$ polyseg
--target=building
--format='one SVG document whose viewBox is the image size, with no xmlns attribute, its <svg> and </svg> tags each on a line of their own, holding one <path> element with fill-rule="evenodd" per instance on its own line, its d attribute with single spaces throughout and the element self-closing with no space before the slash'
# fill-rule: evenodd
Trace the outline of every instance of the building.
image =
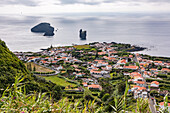
<svg viewBox="0 0 170 113">
<path fill-rule="evenodd" d="M 159 102 L 160 110 L 164 110 L 165 109 L 164 102 L 161 102 L 160 104 Z M 170 112 L 170 103 L 167 103 L 168 107 L 168 111 Z"/>
<path fill-rule="evenodd" d="M 88 85 L 88 89 L 95 90 L 100 90 L 101 92 L 102 88 L 100 85 L 92 84 L 93 85 Z"/>
<path fill-rule="evenodd" d="M 136 66 L 125 66 L 122 68 L 127 69 L 136 70 L 140 67 Z"/>
<path fill-rule="evenodd" d="M 159 82 L 155 81 L 151 82 L 150 88 L 151 87 L 159 88 Z"/>
</svg>

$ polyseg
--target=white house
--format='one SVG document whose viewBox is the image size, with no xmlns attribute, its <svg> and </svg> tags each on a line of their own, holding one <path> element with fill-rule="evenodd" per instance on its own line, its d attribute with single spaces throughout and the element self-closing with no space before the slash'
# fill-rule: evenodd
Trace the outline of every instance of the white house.
<svg viewBox="0 0 170 113">
<path fill-rule="evenodd" d="M 137 86 L 144 87 L 145 87 L 145 82 L 143 81 L 136 81 L 134 82 Z"/>
</svg>

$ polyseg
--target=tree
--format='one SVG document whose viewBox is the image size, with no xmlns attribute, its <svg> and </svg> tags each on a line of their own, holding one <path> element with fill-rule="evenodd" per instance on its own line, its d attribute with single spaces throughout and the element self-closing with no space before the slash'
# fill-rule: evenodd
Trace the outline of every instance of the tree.
<svg viewBox="0 0 170 113">
<path fill-rule="evenodd" d="M 60 86 L 56 85 L 52 88 L 52 97 L 57 100 L 59 100 L 61 98 L 62 94 L 62 90 Z"/>
<path fill-rule="evenodd" d="M 140 67 L 138 66 L 140 66 L 139 63 L 136 62 L 136 66 Z"/>
<path fill-rule="evenodd" d="M 33 71 L 36 71 L 36 67 L 34 65 Z"/>
<path fill-rule="evenodd" d="M 102 97 L 102 101 L 105 101 L 103 102 L 108 101 L 106 100 L 110 97 L 109 93 L 107 93 Z"/>
<path fill-rule="evenodd" d="M 30 62 L 29 67 L 30 71 L 32 71 L 32 66 Z"/>
<path fill-rule="evenodd" d="M 119 94 L 123 94 L 125 90 L 126 84 L 127 83 L 124 82 L 117 84 L 117 87 Z"/>
<path fill-rule="evenodd" d="M 50 49 L 54 48 L 53 47 L 51 43 Z"/>
<path fill-rule="evenodd" d="M 150 91 L 150 95 L 153 96 L 158 96 L 159 93 L 155 90 L 151 90 L 153 91 Z"/>
<path fill-rule="evenodd" d="M 129 65 L 128 61 L 125 65 L 125 66 L 129 66 Z"/>
<path fill-rule="evenodd" d="M 162 68 L 162 66 L 160 66 L 159 65 L 158 70 L 161 70 Z"/>
<path fill-rule="evenodd" d="M 123 67 L 124 65 L 125 64 L 121 64 L 119 65 Z"/>
</svg>

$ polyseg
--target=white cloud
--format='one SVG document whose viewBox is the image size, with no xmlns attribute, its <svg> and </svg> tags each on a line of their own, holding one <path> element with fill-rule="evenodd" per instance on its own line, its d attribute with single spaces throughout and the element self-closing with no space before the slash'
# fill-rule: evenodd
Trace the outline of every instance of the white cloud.
<svg viewBox="0 0 170 113">
<path fill-rule="evenodd" d="M 77 12 L 170 12 L 170 1 L 168 0 L 1 0 L 0 3 L 1 4 L 0 11 L 1 14 L 11 13 L 14 14 L 20 14 L 22 11 L 22 14 L 29 14 L 27 13 L 34 14 L 44 14 L 55 13 L 72 12 L 70 13 Z"/>
<path fill-rule="evenodd" d="M 38 0 L 1 0 L 0 3 L 1 6 L 8 5 L 19 5 L 32 6 L 36 6 L 40 3 L 39 2 Z"/>
</svg>

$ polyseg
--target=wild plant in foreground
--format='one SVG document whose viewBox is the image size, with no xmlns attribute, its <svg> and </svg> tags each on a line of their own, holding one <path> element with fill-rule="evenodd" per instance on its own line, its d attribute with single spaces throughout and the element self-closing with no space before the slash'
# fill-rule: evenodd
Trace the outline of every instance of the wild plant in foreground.
<svg viewBox="0 0 170 113">
<path fill-rule="evenodd" d="M 145 99 L 139 98 L 138 97 L 137 101 L 136 105 L 137 103 L 136 107 L 136 111 L 139 113 L 152 113 L 150 111 L 148 99 Z"/>
<path fill-rule="evenodd" d="M 167 110 L 169 110 L 168 103 L 168 93 L 167 93 L 164 98 L 164 108 L 162 108 L 158 111 L 160 111 L 160 113 L 169 113 L 170 111 Z"/>
<path fill-rule="evenodd" d="M 31 94 L 26 95 L 26 91 L 25 88 L 24 83 L 20 83 L 24 80 L 24 78 L 18 77 L 15 78 L 15 83 L 10 87 L 7 88 L 2 95 L 2 96 L 0 99 L 0 112 L 17 113 L 28 113 L 33 112 L 40 113 L 44 112 L 53 113 L 51 112 L 58 113 L 97 113 L 102 112 L 103 108 L 101 107 L 97 107 L 95 101 L 96 100 L 92 101 L 86 102 L 88 101 L 82 102 L 82 100 L 79 100 L 73 103 L 66 98 L 62 99 L 56 103 L 52 103 L 51 99 L 48 95 L 47 97 L 47 93 L 38 93 L 34 92 Z"/>
</svg>

